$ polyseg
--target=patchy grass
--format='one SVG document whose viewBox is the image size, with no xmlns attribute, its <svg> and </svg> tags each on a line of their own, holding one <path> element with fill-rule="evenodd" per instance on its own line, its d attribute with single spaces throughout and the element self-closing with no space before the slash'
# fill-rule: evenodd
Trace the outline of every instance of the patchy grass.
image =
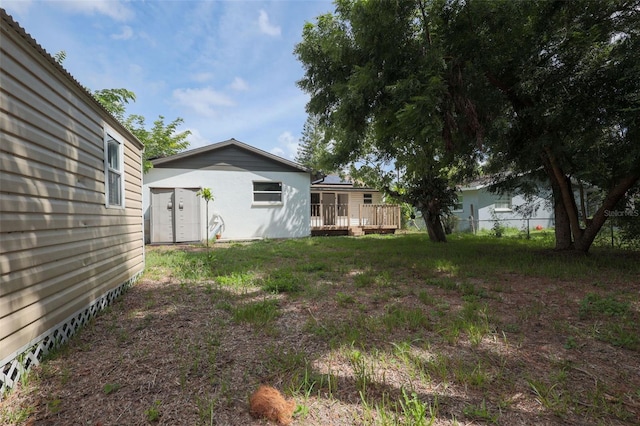
<svg viewBox="0 0 640 426">
<path fill-rule="evenodd" d="M 640 414 L 640 302 L 640 256 L 636 253 L 595 248 L 589 257 L 554 253 L 547 233 L 532 234 L 532 238 L 454 235 L 447 244 L 432 244 L 424 234 L 319 238 L 215 245 L 209 249 L 194 246 L 148 247 L 145 278 L 36 369 L 0 402 L 0 424 L 188 424 L 263 425 L 267 423 L 249 417 L 247 398 L 260 383 L 273 385 L 297 401 L 294 424 L 307 425 L 606 424 L 636 424 Z"/>
</svg>

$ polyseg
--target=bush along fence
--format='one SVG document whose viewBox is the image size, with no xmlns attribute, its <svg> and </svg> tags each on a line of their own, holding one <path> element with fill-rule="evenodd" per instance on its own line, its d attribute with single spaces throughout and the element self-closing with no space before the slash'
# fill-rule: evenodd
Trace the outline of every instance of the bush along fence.
<svg viewBox="0 0 640 426">
<path fill-rule="evenodd" d="M 140 278 L 143 272 L 139 273 L 119 286 L 111 290 L 86 307 L 36 338 L 26 347 L 22 348 L 0 362 L 0 399 L 2 399 L 6 392 L 11 389 L 23 379 L 31 368 L 37 365 L 52 351 L 69 341 L 72 336 L 100 312 L 109 306 Z"/>
</svg>

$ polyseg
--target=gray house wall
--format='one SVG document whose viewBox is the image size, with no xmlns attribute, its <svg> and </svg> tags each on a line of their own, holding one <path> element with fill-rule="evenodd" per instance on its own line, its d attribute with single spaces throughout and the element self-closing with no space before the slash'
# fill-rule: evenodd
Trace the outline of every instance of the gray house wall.
<svg viewBox="0 0 640 426">
<path fill-rule="evenodd" d="M 37 363 L 48 350 L 65 341 L 83 324 L 114 298 L 142 272 L 144 265 L 142 202 L 141 144 L 15 22 L 4 10 L 0 9 L 0 267 L 0 392 L 12 386 L 29 366 Z M 124 207 L 107 206 L 105 175 L 105 130 L 120 140 L 124 174 Z"/>
<path fill-rule="evenodd" d="M 501 196 L 489 191 L 488 187 L 476 187 L 474 188 L 463 188 L 459 193 L 462 197 L 462 209 L 451 211 L 458 219 L 456 231 L 481 230 L 491 230 L 497 219 L 503 226 L 521 229 L 528 224 L 529 228 L 532 229 L 539 225 L 546 229 L 554 226 L 553 213 L 547 199 L 551 194 L 540 194 L 529 200 L 524 198 L 521 194 L 510 194 L 512 209 L 496 209 L 496 203 Z M 523 214 L 522 209 L 525 205 L 534 206 L 533 211 L 528 215 Z"/>
</svg>

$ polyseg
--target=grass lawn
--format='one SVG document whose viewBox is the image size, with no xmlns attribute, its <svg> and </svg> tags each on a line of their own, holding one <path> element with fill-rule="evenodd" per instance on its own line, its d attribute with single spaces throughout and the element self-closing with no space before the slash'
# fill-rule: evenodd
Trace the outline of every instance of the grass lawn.
<svg viewBox="0 0 640 426">
<path fill-rule="evenodd" d="M 268 422 L 250 418 L 247 399 L 260 383 L 270 384 L 297 401 L 294 425 L 432 425 L 500 424 L 505 425 L 640 424 L 640 253 L 596 249 L 588 256 L 553 253 L 549 239 L 534 235 L 533 240 L 453 235 L 447 244 L 432 244 L 424 234 L 323 238 L 214 245 L 209 249 L 198 246 L 148 247 L 145 277 L 33 372 L 0 403 L 0 424 L 184 425 L 262 425 Z"/>
</svg>

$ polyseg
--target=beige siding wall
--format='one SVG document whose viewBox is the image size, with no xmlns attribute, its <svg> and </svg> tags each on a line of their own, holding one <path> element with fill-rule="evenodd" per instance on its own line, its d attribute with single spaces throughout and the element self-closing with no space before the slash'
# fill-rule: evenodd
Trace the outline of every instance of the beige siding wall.
<svg viewBox="0 0 640 426">
<path fill-rule="evenodd" d="M 356 221 L 351 220 L 351 225 L 357 225 L 359 216 L 359 206 L 364 204 L 364 193 L 372 194 L 372 204 L 382 204 L 382 193 L 375 191 L 367 191 L 363 192 L 353 192 L 349 193 L 349 202 L 350 218 Z"/>
<path fill-rule="evenodd" d="M 102 110 L 75 84 L 26 40 L 2 22 L 0 70 L 0 361 L 6 361 L 35 339 L 109 291 L 123 284 L 142 270 L 144 265 L 142 210 L 141 147 L 130 134 Z M 125 208 L 105 208 L 104 144 L 103 133 L 106 125 L 115 130 L 124 142 Z"/>
</svg>

